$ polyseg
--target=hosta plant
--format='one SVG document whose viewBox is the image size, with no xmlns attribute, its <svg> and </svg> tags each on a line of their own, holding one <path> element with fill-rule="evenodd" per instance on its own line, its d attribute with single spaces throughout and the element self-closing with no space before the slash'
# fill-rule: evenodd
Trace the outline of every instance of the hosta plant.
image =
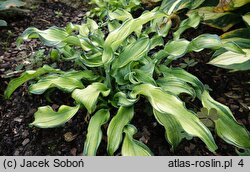
<svg viewBox="0 0 250 172">
<path fill-rule="evenodd" d="M 175 31 L 173 35 L 174 39 L 179 39 L 181 35 L 186 29 L 190 28 L 194 28 L 198 27 L 201 22 L 208 25 L 222 30 L 227 31 L 233 26 L 240 23 L 245 24 L 247 28 L 242 28 L 227 32 L 221 35 L 222 42 L 233 42 L 243 49 L 243 52 L 239 54 L 239 53 L 228 51 L 223 47 L 217 50 L 214 54 L 209 64 L 219 67 L 236 71 L 243 70 L 250 70 L 250 55 L 249 50 L 250 46 L 249 25 L 250 19 L 249 10 L 248 5 L 249 7 L 250 1 L 248 0 L 213 0 L 209 1 L 201 0 L 197 0 L 194 2 L 190 0 L 181 0 L 177 1 L 171 0 L 163 0 L 161 5 L 159 8 L 171 16 L 176 16 L 173 18 L 179 18 L 178 14 L 184 9 L 189 9 L 189 12 L 187 14 L 188 18 L 180 22 L 179 28 Z M 166 23 L 163 28 L 158 29 L 158 34 L 165 36 L 164 32 L 167 31 L 167 34 L 172 24 L 171 18 Z"/>
<path fill-rule="evenodd" d="M 203 23 L 204 23 L 212 27 L 214 27 L 220 29 L 224 31 L 228 31 L 231 27 L 243 21 L 245 17 L 241 17 L 243 16 L 249 12 L 249 5 L 250 1 L 248 0 L 220 0 L 218 4 L 218 0 L 211 0 L 210 2 L 204 3 L 200 8 L 193 10 L 199 13 L 199 15 L 203 17 Z"/>
<path fill-rule="evenodd" d="M 234 42 L 238 45 L 243 49 L 244 53 L 240 55 L 237 53 L 225 51 L 223 48 L 215 52 L 209 64 L 219 67 L 236 71 L 243 70 L 250 70 L 250 37 L 249 33 L 250 25 L 250 12 L 249 10 L 250 0 L 220 0 L 217 5 L 217 1 L 212 1 L 208 3 L 203 4 L 203 7 L 189 11 L 189 15 L 194 14 L 198 14 L 202 19 L 203 23 L 222 30 L 227 33 L 221 35 L 222 40 L 227 42 L 228 41 Z M 228 31 L 232 27 L 237 24 L 244 24 L 245 22 L 246 27 L 234 30 Z"/>
<path fill-rule="evenodd" d="M 151 106 L 155 120 L 165 128 L 165 137 L 174 150 L 184 138 L 199 137 L 211 152 L 216 153 L 217 146 L 210 129 L 214 131 L 222 139 L 228 143 L 245 150 L 250 149 L 250 135 L 246 128 L 238 123 L 229 108 L 216 101 L 210 96 L 209 92 L 202 82 L 196 77 L 183 69 L 171 67 L 171 62 L 193 51 L 198 52 L 206 48 L 217 50 L 223 47 L 228 51 L 243 54 L 242 50 L 232 42 L 223 42 L 218 35 L 207 34 L 201 35 L 191 41 L 177 38 L 164 44 L 163 35 L 159 35 L 156 30 L 151 31 L 145 28 L 146 23 L 152 22 L 156 26 L 165 19 L 170 20 L 171 16 L 157 8 L 143 13 L 139 18 L 133 18 L 127 11 L 125 15 L 116 15 L 113 20 L 119 20 L 123 23 L 119 25 L 111 25 L 107 37 L 95 21 L 89 19 L 81 25 L 69 24 L 64 28 L 52 27 L 46 30 L 40 30 L 36 28 L 28 28 L 18 40 L 18 44 L 32 38 L 39 38 L 45 45 L 52 47 L 51 56 L 74 62 L 79 66 L 78 70 L 63 71 L 46 65 L 36 70 L 30 70 L 25 72 L 18 78 L 11 80 L 5 92 L 5 97 L 9 98 L 16 89 L 24 83 L 30 80 L 34 80 L 29 87 L 29 92 L 33 94 L 41 94 L 56 89 L 63 91 L 73 98 L 75 106 L 62 105 L 55 111 L 49 106 L 39 107 L 35 115 L 35 120 L 29 125 L 44 128 L 49 128 L 62 126 L 77 113 L 79 109 L 86 109 L 87 113 L 82 116 L 90 115 L 84 147 L 83 155 L 96 155 L 98 148 L 102 141 L 103 135 L 107 135 L 107 153 L 114 156 L 121 147 L 121 154 L 125 156 L 143 156 L 154 155 L 147 145 L 133 138 L 137 131 L 136 126 L 131 123 L 135 115 L 139 115 L 142 119 L 144 114 L 135 114 L 135 109 Z M 185 106 L 185 102 L 180 98 L 183 94 L 193 99 L 189 100 L 199 99 L 203 107 L 210 113 L 201 115 L 194 109 L 189 109 Z M 214 128 L 204 122 L 204 118 L 209 119 Z M 103 134 L 103 125 L 109 126 Z M 149 37 L 149 33 L 154 34 Z M 121 10 L 117 12 L 125 12 Z"/>
</svg>

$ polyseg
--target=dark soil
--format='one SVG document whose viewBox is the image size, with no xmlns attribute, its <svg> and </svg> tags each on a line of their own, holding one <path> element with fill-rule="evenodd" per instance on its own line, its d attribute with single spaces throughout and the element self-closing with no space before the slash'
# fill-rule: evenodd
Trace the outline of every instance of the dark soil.
<svg viewBox="0 0 250 172">
<path fill-rule="evenodd" d="M 41 44 L 34 40 L 23 45 L 20 50 L 17 49 L 15 43 L 16 38 L 29 26 L 33 26 L 41 29 L 45 29 L 51 26 L 65 26 L 68 22 L 81 23 L 82 18 L 87 9 L 83 7 L 76 9 L 72 8 L 60 3 L 44 3 L 27 16 L 7 19 L 10 27 L 0 30 L 0 93 L 0 155 L 81 155 L 86 134 L 88 119 L 85 111 L 78 112 L 65 126 L 53 129 L 46 129 L 32 128 L 28 126 L 33 120 L 33 115 L 39 106 L 50 105 L 56 109 L 62 104 L 70 105 L 71 99 L 66 95 L 60 92 L 56 92 L 52 98 L 52 103 L 46 100 L 45 96 L 30 95 L 27 90 L 27 84 L 15 91 L 10 100 L 3 100 L 3 93 L 10 79 L 9 76 L 18 76 L 22 70 L 15 70 L 18 65 L 27 61 L 38 48 L 41 49 Z M 231 73 L 226 70 L 220 69 L 206 64 L 212 55 L 210 51 L 205 50 L 200 53 L 190 53 L 184 58 L 193 58 L 199 63 L 193 67 L 185 68 L 199 78 L 213 90 L 211 93 L 216 100 L 230 107 L 237 120 L 244 125 L 250 131 L 250 114 L 247 106 L 250 106 L 250 88 L 247 84 L 250 80 L 250 74 L 246 72 Z M 205 146 L 203 142 L 197 138 L 190 140 L 184 140 L 174 152 L 170 151 L 171 147 L 164 138 L 164 128 L 158 124 L 156 122 L 152 115 L 146 115 L 145 110 L 141 109 L 142 105 L 138 105 L 136 111 L 138 112 L 132 122 L 138 129 L 138 133 L 135 137 L 147 144 L 156 155 L 213 155 Z M 215 134 L 215 138 L 218 148 L 217 155 L 237 155 L 234 148 L 220 139 Z M 196 30 L 190 30 L 183 35 L 189 40 L 202 33 L 220 33 L 220 31 L 204 26 L 202 26 Z M 104 138 L 98 152 L 98 155 L 106 155 L 106 138 Z M 180 59 L 173 65 L 178 66 L 184 59 Z M 60 11 L 63 16 L 56 16 L 55 11 Z M 34 64 L 34 68 L 43 64 Z M 46 55 L 47 49 L 42 46 Z"/>
<path fill-rule="evenodd" d="M 27 125 L 33 121 L 33 115 L 39 106 L 50 104 L 52 106 L 56 108 L 59 105 L 48 103 L 44 96 L 35 96 L 28 94 L 26 85 L 17 90 L 13 95 L 12 99 L 7 101 L 3 99 L 3 93 L 10 79 L 6 77 L 18 75 L 23 70 L 17 71 L 14 69 L 20 64 L 30 59 L 32 55 L 38 49 L 48 50 L 38 42 L 35 40 L 23 45 L 19 51 L 16 47 L 16 39 L 27 27 L 32 26 L 36 27 L 40 29 L 45 29 L 55 25 L 59 27 L 65 26 L 69 22 L 78 23 L 80 24 L 86 11 L 86 7 L 80 7 L 77 9 L 72 8 L 61 3 L 44 3 L 27 16 L 11 18 L 7 20 L 10 26 L 6 29 L 1 28 L 0 41 L 1 39 L 0 54 L 0 73 L 2 77 L 0 79 L 0 103 L 0 155 L 78 155 L 82 153 L 87 126 L 84 117 L 85 112 L 80 112 L 62 128 L 50 129 L 45 129 L 31 128 Z M 68 102 L 73 102 L 61 97 L 71 97 L 56 93 L 52 99 L 59 104 L 68 104 Z M 64 135 L 70 132 L 73 136 L 78 135 L 73 141 L 69 142 L 65 140 Z M 55 11 L 60 11 L 63 16 L 56 16 Z M 29 67 L 34 68 L 43 64 L 33 64 Z"/>
</svg>

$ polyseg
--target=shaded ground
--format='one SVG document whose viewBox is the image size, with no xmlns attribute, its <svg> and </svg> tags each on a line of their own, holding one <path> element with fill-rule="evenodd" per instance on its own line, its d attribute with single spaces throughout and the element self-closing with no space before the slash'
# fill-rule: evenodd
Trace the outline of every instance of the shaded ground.
<svg viewBox="0 0 250 172">
<path fill-rule="evenodd" d="M 80 23 L 86 10 L 84 7 L 76 9 L 66 6 L 60 3 L 47 3 L 41 5 L 33 12 L 29 16 L 21 18 L 12 18 L 8 21 L 10 28 L 0 30 L 0 97 L 0 155 L 81 155 L 86 134 L 87 124 L 87 119 L 84 111 L 81 111 L 62 127 L 54 129 L 47 129 L 31 128 L 27 125 L 33 121 L 33 114 L 39 106 L 50 105 L 55 108 L 62 104 L 68 104 L 72 102 L 68 96 L 60 92 L 56 92 L 52 98 L 52 103 L 47 101 L 44 95 L 39 96 L 27 94 L 27 85 L 20 87 L 13 95 L 11 100 L 4 100 L 2 96 L 9 80 L 6 76 L 17 76 L 25 67 L 19 65 L 25 62 L 29 68 L 35 68 L 42 65 L 40 60 L 34 59 L 34 51 L 41 46 L 37 41 L 33 40 L 28 44 L 24 44 L 19 51 L 16 49 L 15 42 L 16 38 L 29 26 L 34 26 L 40 29 L 44 29 L 54 25 L 59 26 L 65 26 L 67 22 Z M 209 85 L 213 90 L 212 95 L 216 100 L 229 106 L 238 121 L 246 126 L 250 131 L 250 114 L 247 106 L 250 106 L 250 87 L 246 84 L 250 79 L 250 74 L 246 72 L 232 73 L 206 64 L 211 56 L 210 51 L 203 51 L 200 53 L 190 53 L 184 58 L 194 58 L 198 63 L 196 66 L 186 69 L 200 78 L 202 82 Z M 156 155 L 213 155 L 206 148 L 203 142 L 196 138 L 189 141 L 184 140 L 175 152 L 170 152 L 170 146 L 164 138 L 164 129 L 160 125 L 156 123 L 152 116 L 147 115 L 142 109 L 140 104 L 136 108 L 138 112 L 132 122 L 138 129 L 138 133 L 135 137 L 148 145 Z M 234 148 L 215 136 L 219 148 L 217 152 L 218 155 L 236 155 Z M 191 30 L 184 34 L 187 39 L 191 39 L 196 35 L 207 32 L 212 33 L 217 33 L 220 31 L 202 26 L 197 30 Z M 106 155 L 105 136 L 97 154 L 99 155 Z M 49 63 L 50 61 L 46 59 L 47 48 L 41 47 L 45 51 L 40 54 Z M 173 64 L 177 66 L 184 60 L 182 59 Z M 66 66 L 59 66 L 63 68 Z M 194 102 L 195 105 L 199 105 Z"/>
</svg>

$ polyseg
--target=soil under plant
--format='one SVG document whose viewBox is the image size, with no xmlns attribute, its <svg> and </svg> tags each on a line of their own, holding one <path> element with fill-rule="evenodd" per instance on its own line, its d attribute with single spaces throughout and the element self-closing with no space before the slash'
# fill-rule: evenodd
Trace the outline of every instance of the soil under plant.
<svg viewBox="0 0 250 172">
<path fill-rule="evenodd" d="M 28 16 L 18 17 L 14 17 L 7 20 L 9 27 L 0 29 L 0 155 L 80 155 L 82 154 L 88 121 L 88 117 L 86 111 L 80 111 L 67 123 L 63 127 L 52 129 L 46 129 L 32 128 L 28 126 L 33 120 L 33 115 L 39 106 L 50 105 L 56 110 L 61 104 L 71 105 L 72 99 L 67 95 L 57 90 L 49 102 L 45 95 L 38 96 L 29 94 L 27 90 L 27 85 L 22 86 L 15 92 L 10 100 L 3 100 L 3 93 L 12 76 L 19 76 L 24 69 L 42 66 L 41 62 L 34 60 L 34 52 L 41 49 L 41 44 L 37 41 L 33 40 L 21 46 L 21 50 L 17 49 L 15 43 L 16 38 L 28 27 L 33 26 L 39 29 L 44 29 L 55 25 L 59 27 L 65 26 L 68 22 L 81 23 L 83 17 L 88 9 L 83 5 L 75 9 L 64 4 L 58 2 L 56 3 L 42 3 L 33 11 Z M 250 129 L 250 112 L 248 108 L 250 105 L 250 88 L 248 83 L 250 80 L 250 73 L 244 72 L 231 73 L 227 70 L 220 69 L 206 64 L 211 57 L 212 51 L 206 50 L 199 53 L 190 53 L 180 60 L 176 61 L 173 65 L 178 66 L 187 58 L 192 59 L 199 63 L 192 67 L 187 67 L 186 70 L 198 77 L 203 83 L 208 85 L 212 89 L 211 94 L 216 100 L 228 106 L 232 111 L 238 122 L 244 124 L 249 131 Z M 164 138 L 164 128 L 155 121 L 153 116 L 148 113 L 150 109 L 141 109 L 139 104 L 136 108 L 137 113 L 131 124 L 136 124 L 138 131 L 135 138 L 148 145 L 155 155 L 213 155 L 205 146 L 203 142 L 197 138 L 190 140 L 184 140 L 174 152 L 170 150 L 171 147 Z M 219 30 L 213 29 L 203 25 L 196 29 L 191 29 L 184 33 L 184 37 L 189 40 L 203 33 L 213 33 L 220 34 Z M 217 151 L 217 155 L 237 155 L 234 147 L 226 143 L 215 135 L 215 139 L 219 149 Z M 53 64 L 64 70 L 71 68 L 75 64 L 67 63 L 55 63 L 47 59 L 44 63 Z M 101 156 L 106 154 L 106 144 L 101 144 L 97 154 Z M 48 51 L 46 47 L 42 46 L 41 57 L 45 59 Z M 195 101 L 190 104 L 186 106 L 195 107 L 201 106 Z M 106 143 L 105 136 L 102 143 Z"/>
</svg>

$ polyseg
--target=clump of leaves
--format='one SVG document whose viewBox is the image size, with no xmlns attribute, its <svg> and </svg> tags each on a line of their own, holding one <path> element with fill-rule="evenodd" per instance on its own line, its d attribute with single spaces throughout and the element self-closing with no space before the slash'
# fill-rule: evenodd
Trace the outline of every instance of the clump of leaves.
<svg viewBox="0 0 250 172">
<path fill-rule="evenodd" d="M 193 67 L 199 62 L 197 62 L 193 59 L 185 58 L 183 63 L 180 63 L 180 67 L 183 68 Z"/>
<path fill-rule="evenodd" d="M 200 138 L 211 152 L 216 152 L 217 146 L 209 129 L 198 117 L 196 113 L 186 107 L 184 102 L 178 96 L 183 93 L 200 100 L 204 108 L 210 111 L 216 110 L 217 115 L 214 124 L 217 135 L 230 144 L 243 149 L 250 149 L 250 136 L 245 127 L 237 123 L 229 108 L 213 99 L 204 85 L 197 77 L 180 68 L 174 68 L 170 66 L 172 61 L 184 56 L 188 52 L 199 52 L 206 48 L 215 49 L 226 48 L 224 49 L 242 54 L 242 50 L 232 42 L 223 42 L 218 35 L 204 34 L 190 41 L 178 38 L 183 31 L 193 26 L 190 18 L 183 21 L 177 32 L 175 39 L 164 44 L 163 37 L 169 33 L 167 29 L 160 27 L 163 23 L 171 26 L 171 13 L 167 13 L 159 7 L 151 11 L 145 11 L 139 18 L 133 18 L 131 14 L 124 10 L 117 10 L 112 13 L 113 21 L 108 21 L 109 31 L 107 36 L 102 32 L 102 28 L 93 20 L 87 18 L 87 22 L 80 25 L 70 23 L 64 28 L 52 27 L 46 30 L 41 30 L 32 27 L 27 29 L 18 40 L 18 44 L 32 38 L 38 38 L 46 45 L 54 48 L 51 55 L 66 61 L 74 61 L 82 70 L 63 71 L 46 65 L 36 70 L 30 70 L 25 72 L 18 78 L 11 80 L 5 92 L 5 97 L 9 98 L 14 91 L 25 82 L 32 80 L 37 81 L 29 86 L 29 92 L 33 94 L 42 94 L 56 88 L 71 95 L 74 100 L 75 106 L 61 105 L 57 112 L 49 106 L 40 107 L 35 114 L 35 121 L 29 125 L 44 128 L 48 128 L 61 126 L 74 116 L 80 108 L 85 109 L 91 117 L 88 127 L 86 139 L 84 145 L 84 155 L 96 155 L 104 133 L 107 137 L 107 153 L 114 156 L 120 147 L 122 155 L 135 156 L 147 156 L 153 154 L 147 146 L 133 137 L 137 130 L 131 122 L 135 114 L 135 108 L 142 108 L 137 106 L 135 102 L 147 100 L 144 106 L 151 105 L 156 121 L 165 128 L 165 137 L 174 150 L 184 138 L 196 137 Z M 102 125 L 108 125 L 107 131 L 103 133 Z M 151 25 L 150 29 L 144 28 L 147 23 Z M 215 119 L 210 113 L 207 118 Z M 169 12 L 174 10 L 169 8 Z"/>
<path fill-rule="evenodd" d="M 214 121 L 218 120 L 218 115 L 216 109 L 213 109 L 213 108 L 209 110 L 208 109 L 203 107 L 200 112 L 197 112 L 197 114 L 200 120 L 208 127 L 214 127 Z"/>
<path fill-rule="evenodd" d="M 247 28 L 242 28 L 227 32 L 222 35 L 221 36 L 223 42 L 233 42 L 242 48 L 242 53 L 232 52 L 225 50 L 223 47 L 215 52 L 209 64 L 219 67 L 229 69 L 236 71 L 243 70 L 250 70 L 250 57 L 249 50 L 250 46 L 249 23 L 249 8 L 248 8 L 250 1 L 248 0 L 210 0 L 212 1 L 198 0 L 194 1 L 188 0 L 179 1 L 169 0 L 163 0 L 161 6 L 158 8 L 175 18 L 179 18 L 178 14 L 185 9 L 189 9 L 189 12 L 187 14 L 188 18 L 180 22 L 180 26 L 177 31 L 174 32 L 174 39 L 179 39 L 181 34 L 188 28 L 194 28 L 198 27 L 201 22 L 213 27 L 220 29 L 224 31 L 227 31 L 233 26 L 240 23 L 245 23 Z M 169 29 L 172 24 L 172 20 L 169 20 L 163 29 L 158 29 L 162 31 L 158 33 L 165 37 L 164 31 Z M 182 67 L 186 67 L 186 65 L 182 63 Z M 163 35 L 161 32 L 163 31 Z"/>
<path fill-rule="evenodd" d="M 206 3 L 201 7 L 197 9 L 193 10 L 199 13 L 199 15 L 203 17 L 203 22 L 208 25 L 212 27 L 214 27 L 223 30 L 224 32 L 227 31 L 233 26 L 243 21 L 244 19 L 242 16 L 249 12 L 249 5 L 250 1 L 248 0 L 220 0 L 218 4 L 216 0 L 212 0 L 211 2 L 207 3 Z"/>
<path fill-rule="evenodd" d="M 221 35 L 221 38 L 226 41 L 230 41 L 234 42 L 242 48 L 244 52 L 241 55 L 237 53 L 225 51 L 223 48 L 215 52 L 212 59 L 209 64 L 217 66 L 222 68 L 231 69 L 235 71 L 244 70 L 250 70 L 250 51 L 249 53 L 250 43 L 250 13 L 249 9 L 250 1 L 248 0 L 220 0 L 218 4 L 214 0 L 209 3 L 205 3 L 202 7 L 190 11 L 189 14 L 198 13 L 202 18 L 202 22 L 210 26 L 223 30 L 225 33 Z M 237 24 L 244 24 L 245 22 L 246 27 L 245 27 L 227 32 L 232 27 Z"/>
</svg>

